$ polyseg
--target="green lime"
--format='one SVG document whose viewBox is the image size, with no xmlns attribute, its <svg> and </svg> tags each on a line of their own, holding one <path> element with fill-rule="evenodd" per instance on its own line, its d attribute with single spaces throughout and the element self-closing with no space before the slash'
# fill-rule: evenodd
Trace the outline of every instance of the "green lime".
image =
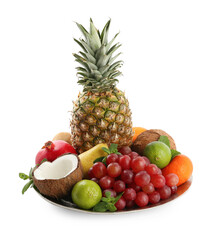
<svg viewBox="0 0 208 240">
<path fill-rule="evenodd" d="M 82 180 L 78 182 L 74 185 L 74 186 L 71 194 L 73 202 L 79 207 L 83 209 L 89 209 L 93 207 L 100 201 L 102 196 L 102 192 L 100 186 L 95 182 L 91 180 Z"/>
<path fill-rule="evenodd" d="M 160 168 L 162 169 L 162 168 L 166 167 L 169 163 L 171 159 L 171 151 L 169 147 L 164 143 L 159 141 L 155 141 L 146 145 L 145 149 L 143 154 L 150 160 L 150 162 L 156 165 Z"/>
</svg>

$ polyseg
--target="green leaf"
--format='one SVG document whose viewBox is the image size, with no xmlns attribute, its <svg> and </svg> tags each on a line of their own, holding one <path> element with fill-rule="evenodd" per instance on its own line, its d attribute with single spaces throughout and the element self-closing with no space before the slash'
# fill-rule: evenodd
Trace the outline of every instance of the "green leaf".
<svg viewBox="0 0 208 240">
<path fill-rule="evenodd" d="M 111 198 L 111 192 L 110 191 L 106 191 L 105 194 L 105 195 L 107 198 Z"/>
<path fill-rule="evenodd" d="M 107 209 L 112 212 L 116 211 L 117 209 L 113 203 L 109 203 L 107 206 Z"/>
<path fill-rule="evenodd" d="M 29 179 L 29 176 L 23 173 L 19 173 L 19 177 L 24 180 Z"/>
<path fill-rule="evenodd" d="M 108 207 L 107 208 L 108 204 L 109 203 L 104 202 L 100 202 L 93 207 L 93 211 L 98 212 L 103 212 L 107 211 Z"/>
<path fill-rule="evenodd" d="M 102 147 L 102 150 L 107 153 L 110 154 L 110 150 L 108 148 Z"/>
<path fill-rule="evenodd" d="M 94 163 L 98 162 L 102 162 L 105 157 L 100 157 L 96 159 L 92 162 Z"/>
<path fill-rule="evenodd" d="M 172 149 L 171 150 L 171 160 L 176 156 L 181 154 L 179 151 Z"/>
<path fill-rule="evenodd" d="M 167 136 L 161 135 L 159 139 L 157 140 L 161 142 L 162 142 L 168 146 L 170 149 L 170 142 Z"/>
<path fill-rule="evenodd" d="M 28 189 L 31 185 L 32 183 L 33 185 L 33 180 L 32 179 L 23 187 L 22 192 L 23 195 Z"/>
<path fill-rule="evenodd" d="M 114 198 L 113 204 L 114 204 L 120 199 L 124 192 L 120 193 L 120 194 L 115 197 L 117 198 Z"/>
</svg>

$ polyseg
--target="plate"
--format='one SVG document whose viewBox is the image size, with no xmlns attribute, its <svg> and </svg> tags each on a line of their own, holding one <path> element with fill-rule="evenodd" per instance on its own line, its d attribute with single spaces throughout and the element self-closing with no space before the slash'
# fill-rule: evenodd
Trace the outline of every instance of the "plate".
<svg viewBox="0 0 208 240">
<path fill-rule="evenodd" d="M 141 208 L 137 207 L 129 209 L 121 210 L 122 211 L 108 212 L 110 211 L 104 212 L 94 212 L 90 210 L 84 210 L 79 208 L 69 199 L 63 199 L 57 200 L 46 196 L 41 194 L 36 190 L 36 191 L 38 194 L 40 196 L 45 200 L 50 203 L 56 206 L 70 210 L 74 211 L 87 213 L 94 214 L 119 214 L 124 213 L 135 212 L 151 208 L 163 205 L 176 199 L 187 191 L 191 185 L 193 180 L 193 177 L 190 178 L 190 179 L 183 184 L 179 186 L 176 193 L 174 194 L 169 198 L 165 200 L 161 200 L 159 203 L 155 204 L 151 204 Z"/>
</svg>

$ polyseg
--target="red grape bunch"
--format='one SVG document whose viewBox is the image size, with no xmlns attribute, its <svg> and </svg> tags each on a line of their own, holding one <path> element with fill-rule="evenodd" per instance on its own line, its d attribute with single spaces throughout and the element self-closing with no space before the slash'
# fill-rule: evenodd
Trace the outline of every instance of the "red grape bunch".
<svg viewBox="0 0 208 240">
<path fill-rule="evenodd" d="M 155 165 L 156 164 L 151 164 L 148 158 L 143 156 L 139 156 L 138 153 L 132 151 L 130 147 L 125 146 L 119 149 L 120 155 L 115 153 L 111 153 L 107 156 L 106 161 L 106 165 L 102 162 L 96 162 L 90 169 L 88 173 L 90 179 L 98 183 L 103 191 L 103 196 L 105 196 L 105 192 L 107 191 L 111 192 L 111 197 L 116 197 L 118 194 L 123 193 L 122 197 L 115 203 L 117 210 L 121 210 L 125 208 L 129 208 L 144 207 L 149 204 L 155 204 L 162 200 L 169 198 L 172 194 L 176 193 L 177 189 L 177 184 L 179 180 L 178 176 L 174 173 L 168 174 L 165 178 L 162 174 L 162 170 Z"/>
</svg>

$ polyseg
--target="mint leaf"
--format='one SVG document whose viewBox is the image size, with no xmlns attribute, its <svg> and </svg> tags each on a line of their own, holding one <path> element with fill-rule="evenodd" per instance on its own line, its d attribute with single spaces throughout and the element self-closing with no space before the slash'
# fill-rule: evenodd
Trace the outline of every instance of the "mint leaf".
<svg viewBox="0 0 208 240">
<path fill-rule="evenodd" d="M 170 149 L 170 142 L 167 136 L 163 135 L 161 135 L 159 139 L 157 140 L 161 142 L 162 142 L 168 146 Z"/>
<path fill-rule="evenodd" d="M 94 163 L 98 162 L 102 162 L 105 157 L 100 157 L 96 159 L 92 162 Z"/>
<path fill-rule="evenodd" d="M 19 177 L 24 180 L 29 179 L 29 176 L 23 173 L 19 173 Z"/>
<path fill-rule="evenodd" d="M 118 195 L 113 199 L 113 204 L 114 204 L 120 199 L 124 192 L 123 192 Z"/>
<path fill-rule="evenodd" d="M 172 149 L 171 150 L 171 160 L 176 156 L 181 154 L 179 151 Z"/>
<path fill-rule="evenodd" d="M 107 209 L 112 212 L 116 211 L 117 209 L 113 203 L 109 203 L 107 206 Z"/>
<path fill-rule="evenodd" d="M 106 191 L 105 194 L 105 195 L 107 198 L 111 198 L 111 192 L 110 191 Z"/>
<path fill-rule="evenodd" d="M 108 148 L 104 147 L 102 147 L 102 150 L 107 153 L 110 154 L 110 150 Z"/>
<path fill-rule="evenodd" d="M 22 191 L 22 195 L 23 194 L 27 191 L 31 184 L 33 184 L 33 180 L 32 179 L 23 187 Z"/>
<path fill-rule="evenodd" d="M 108 206 L 107 208 L 108 203 L 104 202 L 100 202 L 93 207 L 93 211 L 98 212 L 104 212 L 108 210 Z"/>
</svg>

